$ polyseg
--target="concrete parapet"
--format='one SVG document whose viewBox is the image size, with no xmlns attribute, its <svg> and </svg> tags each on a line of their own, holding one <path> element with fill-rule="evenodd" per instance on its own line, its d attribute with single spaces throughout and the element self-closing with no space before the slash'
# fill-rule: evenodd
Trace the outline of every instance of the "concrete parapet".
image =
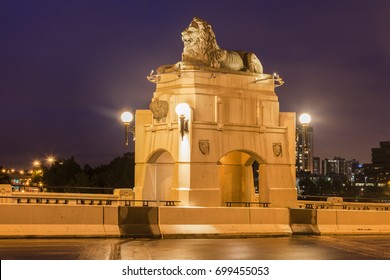
<svg viewBox="0 0 390 280">
<path fill-rule="evenodd" d="M 121 234 L 120 229 L 118 224 L 119 218 L 118 207 L 116 206 L 104 206 L 103 209 L 103 224 L 105 235 L 108 237 L 116 237 L 121 236 Z"/>
<path fill-rule="evenodd" d="M 127 207 L 118 207 L 118 220 L 119 228 L 121 236 L 132 237 L 161 237 L 161 233 L 158 224 L 158 207 L 129 206 Z"/>
<path fill-rule="evenodd" d="M 289 212 L 287 208 L 259 208 L 237 207 L 233 208 L 227 207 L 209 207 L 205 208 L 193 207 L 160 207 L 160 228 L 163 238 L 208 237 L 249 236 L 280 235 L 290 235 L 291 231 L 289 224 Z"/>
<path fill-rule="evenodd" d="M 317 227 L 317 211 L 314 209 L 290 209 L 290 224 L 293 234 L 319 234 L 319 231 Z"/>
<path fill-rule="evenodd" d="M 11 204 L 0 206 L 0 237 L 85 237 L 89 236 L 97 237 L 120 236 L 117 220 L 117 207 L 109 206 L 98 206 L 42 205 L 36 205 L 32 204 L 22 205 L 16 205 Z"/>
<path fill-rule="evenodd" d="M 151 237 L 156 238 L 243 237 L 265 236 L 269 235 L 286 236 L 293 234 L 318 234 L 325 235 L 348 234 L 390 234 L 390 211 L 363 210 L 278 208 L 246 207 L 215 207 L 131 206 L 90 205 L 30 204 L 1 204 L 0 209 L 0 238 L 29 237 Z"/>
<path fill-rule="evenodd" d="M 356 210 L 352 211 L 346 210 L 317 210 L 317 226 L 321 234 L 390 234 L 390 211 L 378 211 Z"/>
</svg>

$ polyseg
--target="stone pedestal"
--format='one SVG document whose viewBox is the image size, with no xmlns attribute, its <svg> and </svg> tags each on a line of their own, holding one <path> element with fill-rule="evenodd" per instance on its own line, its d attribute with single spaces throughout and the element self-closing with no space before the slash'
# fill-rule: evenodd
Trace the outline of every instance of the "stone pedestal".
<svg viewBox="0 0 390 280">
<path fill-rule="evenodd" d="M 0 184 L 0 203 L 12 203 L 12 186 L 9 184 Z"/>
<path fill-rule="evenodd" d="M 134 199 L 134 194 L 132 189 L 114 189 L 114 190 L 113 194 L 117 196 L 118 199 L 118 203 L 112 202 L 114 206 L 116 204 L 120 206 L 125 206 L 126 204 L 126 200 L 128 200 L 129 201 Z"/>
</svg>

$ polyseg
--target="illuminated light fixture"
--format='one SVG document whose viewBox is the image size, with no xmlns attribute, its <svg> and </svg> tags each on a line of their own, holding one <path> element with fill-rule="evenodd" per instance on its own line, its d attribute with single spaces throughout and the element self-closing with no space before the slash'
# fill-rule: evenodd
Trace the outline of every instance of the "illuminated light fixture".
<svg viewBox="0 0 390 280">
<path fill-rule="evenodd" d="M 274 73 L 273 74 L 274 83 L 275 87 L 277 87 L 282 86 L 284 83 L 283 79 L 278 75 L 280 74 Z"/>
<path fill-rule="evenodd" d="M 150 73 L 147 77 L 148 80 L 153 83 L 158 83 L 160 80 L 160 75 L 156 74 L 154 70 L 152 69 Z"/>
<path fill-rule="evenodd" d="M 190 114 L 190 106 L 186 103 L 180 103 L 176 105 L 175 110 L 175 111 L 179 117 L 180 127 L 180 132 L 181 138 L 183 141 L 184 134 L 189 132 L 188 127 L 188 117 Z"/>
<path fill-rule="evenodd" d="M 275 73 L 271 74 L 273 75 L 265 74 L 261 75 L 264 77 L 260 78 L 255 78 L 255 79 L 253 83 L 257 84 L 258 83 L 269 80 L 273 80 L 275 88 L 283 85 L 284 83 L 283 79 L 281 78 L 279 74 Z"/>
<path fill-rule="evenodd" d="M 133 114 L 129 112 L 123 112 L 121 115 L 121 119 L 124 124 L 125 128 L 125 145 L 127 146 L 129 142 L 129 136 L 128 138 L 129 133 L 132 133 L 133 135 L 133 142 L 135 139 L 135 133 L 134 126 L 131 126 L 131 123 L 133 119 Z"/>
<path fill-rule="evenodd" d="M 146 77 L 150 82 L 158 84 L 159 83 L 167 83 L 175 81 L 179 79 L 180 79 L 181 75 L 182 75 L 181 64 L 179 63 L 173 66 L 162 66 L 157 69 L 157 73 L 153 70 L 151 70 L 150 74 Z M 161 74 L 165 74 L 163 73 L 174 73 L 178 76 L 170 80 L 167 80 L 161 81 Z"/>
<path fill-rule="evenodd" d="M 305 113 L 304 113 L 299 116 L 299 120 L 302 125 L 308 125 L 311 121 L 311 116 L 309 114 Z"/>
</svg>

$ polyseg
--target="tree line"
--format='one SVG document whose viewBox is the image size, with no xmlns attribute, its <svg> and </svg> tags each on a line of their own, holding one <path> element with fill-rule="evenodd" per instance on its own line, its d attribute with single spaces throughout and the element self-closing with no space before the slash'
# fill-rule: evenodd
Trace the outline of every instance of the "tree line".
<svg viewBox="0 0 390 280">
<path fill-rule="evenodd" d="M 51 192 L 72 192 L 95 193 L 112 193 L 114 188 L 132 188 L 134 185 L 134 172 L 135 160 L 134 153 L 129 152 L 119 157 L 114 158 L 108 165 L 103 165 L 93 168 L 87 164 L 82 168 L 73 157 L 67 159 L 55 161 L 52 165 L 43 167 L 43 171 L 40 176 L 38 173 L 32 180 L 43 182 L 43 186 L 42 191 Z"/>
</svg>

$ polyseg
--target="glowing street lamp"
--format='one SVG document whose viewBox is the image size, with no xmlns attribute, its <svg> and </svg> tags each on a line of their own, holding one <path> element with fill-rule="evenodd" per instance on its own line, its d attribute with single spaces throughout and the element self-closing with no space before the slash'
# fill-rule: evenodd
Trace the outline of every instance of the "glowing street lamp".
<svg viewBox="0 0 390 280">
<path fill-rule="evenodd" d="M 133 142 L 135 139 L 135 135 L 134 126 L 131 126 L 131 123 L 133 119 L 133 114 L 129 112 L 123 112 L 121 115 L 121 119 L 124 124 L 125 128 L 125 142 L 126 146 L 128 145 L 129 141 L 129 136 L 128 138 L 129 133 L 132 133 L 133 135 Z"/>
<path fill-rule="evenodd" d="M 304 113 L 300 115 L 299 120 L 302 125 L 308 125 L 311 121 L 311 116 L 309 114 L 305 113 Z"/>
<path fill-rule="evenodd" d="M 188 125 L 188 120 L 190 113 L 190 106 L 186 103 L 180 103 L 176 105 L 175 110 L 175 111 L 179 117 L 180 126 L 180 130 L 181 138 L 183 141 L 184 134 L 189 132 Z"/>
</svg>

